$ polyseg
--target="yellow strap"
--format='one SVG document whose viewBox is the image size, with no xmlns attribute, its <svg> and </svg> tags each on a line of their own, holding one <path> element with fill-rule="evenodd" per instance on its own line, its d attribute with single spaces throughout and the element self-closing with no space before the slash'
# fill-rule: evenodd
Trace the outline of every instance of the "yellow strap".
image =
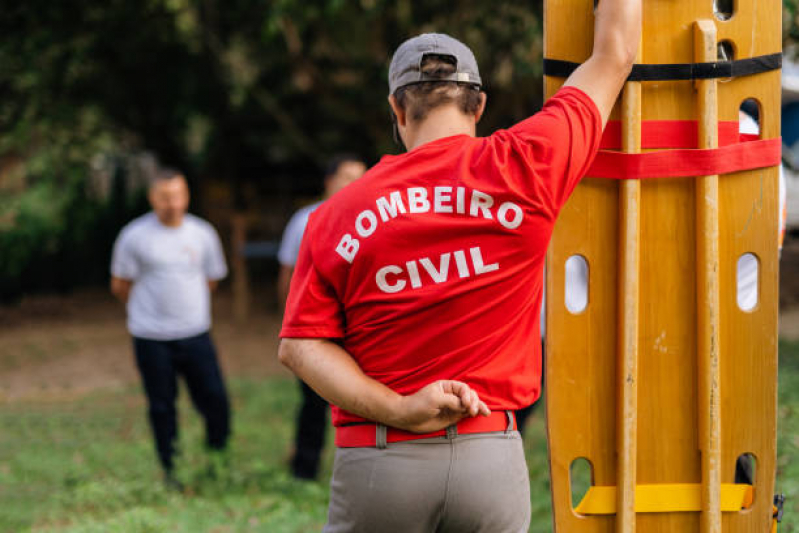
<svg viewBox="0 0 799 533">
<path fill-rule="evenodd" d="M 656 485 L 636 485 L 635 506 L 637 513 L 691 512 L 701 511 L 701 484 L 658 484 Z M 575 510 L 578 514 L 587 515 L 611 515 L 616 513 L 616 486 L 591 486 Z M 721 512 L 736 512 L 749 507 L 753 501 L 753 486 L 746 484 L 721 484 Z"/>
<path fill-rule="evenodd" d="M 777 514 L 778 510 L 776 506 L 774 506 L 773 509 L 774 517 L 772 525 L 771 532 L 769 533 L 777 533 L 778 531 L 778 527 Z"/>
</svg>

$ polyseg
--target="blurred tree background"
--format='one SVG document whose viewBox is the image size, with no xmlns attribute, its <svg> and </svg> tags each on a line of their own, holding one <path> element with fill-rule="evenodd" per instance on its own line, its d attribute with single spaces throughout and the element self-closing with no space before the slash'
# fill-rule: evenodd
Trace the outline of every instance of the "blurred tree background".
<svg viewBox="0 0 799 533">
<path fill-rule="evenodd" d="M 22 3 L 3 2 L 0 11 L 0 230 L 0 297 L 7 300 L 34 290 L 65 290 L 86 283 L 105 283 L 111 243 L 120 226 L 147 206 L 132 177 L 145 153 L 187 172 L 195 194 L 194 208 L 204 212 L 214 204 L 206 191 L 223 189 L 227 206 L 238 211 L 263 210 L 278 214 L 272 239 L 293 208 L 291 198 L 314 196 L 321 188 L 320 169 L 326 159 L 339 151 L 356 152 L 372 163 L 383 153 L 398 151 L 391 138 L 385 79 L 391 51 L 407 37 L 422 31 L 449 31 L 469 43 L 479 57 L 492 103 L 484 128 L 489 129 L 534 111 L 541 101 L 541 4 L 537 3 L 462 1 L 456 11 L 450 2 L 308 0 L 148 0 L 144 2 L 80 0 L 65 2 L 33 0 Z"/>
<path fill-rule="evenodd" d="M 193 208 L 204 214 L 259 211 L 273 215 L 265 236 L 276 239 L 297 198 L 308 198 L 321 191 L 320 169 L 327 158 L 340 151 L 359 153 L 371 164 L 382 154 L 399 151 L 392 141 L 386 97 L 386 74 L 391 52 L 407 37 L 425 31 L 445 31 L 470 44 L 478 58 L 490 103 L 481 131 L 504 127 L 540 108 L 542 96 L 542 2 L 464 0 L 460 2 L 395 0 L 112 0 L 30 1 L 13 3 L 0 1 L 0 187 L 0 300 L 12 300 L 29 291 L 68 290 L 79 285 L 105 283 L 111 245 L 120 226 L 146 208 L 140 177 L 157 161 L 184 169 L 196 194 Z M 798 39 L 797 0 L 785 0 L 785 35 Z"/>
</svg>

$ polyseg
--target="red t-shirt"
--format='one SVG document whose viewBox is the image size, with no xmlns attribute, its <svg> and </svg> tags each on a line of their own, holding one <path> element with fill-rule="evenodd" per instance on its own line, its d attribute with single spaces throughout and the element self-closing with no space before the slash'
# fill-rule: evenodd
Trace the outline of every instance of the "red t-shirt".
<svg viewBox="0 0 799 533">
<path fill-rule="evenodd" d="M 438 139 L 399 156 L 386 156 L 358 180 L 324 203 L 310 216 L 293 278 L 281 338 L 335 338 L 355 360 L 366 374 L 405 396 L 438 379 L 455 379 L 469 384 L 492 410 L 516 410 L 531 404 L 539 397 L 541 368 L 539 318 L 545 255 L 557 214 L 593 161 L 602 137 L 601 117 L 593 101 L 577 88 L 562 88 L 539 113 L 512 127 L 481 139 L 463 135 Z M 363 420 L 333 406 L 333 422 L 336 426 Z"/>
</svg>

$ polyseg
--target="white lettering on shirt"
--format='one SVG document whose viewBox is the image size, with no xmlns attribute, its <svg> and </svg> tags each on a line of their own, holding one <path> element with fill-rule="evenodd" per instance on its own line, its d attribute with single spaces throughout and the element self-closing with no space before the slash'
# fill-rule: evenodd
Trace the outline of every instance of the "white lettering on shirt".
<svg viewBox="0 0 799 533">
<path fill-rule="evenodd" d="M 439 213 L 452 213 L 453 209 L 451 205 L 448 205 L 452 199 L 451 195 L 452 191 L 452 187 L 444 186 L 434 187 L 434 212 Z"/>
<path fill-rule="evenodd" d="M 489 195 L 481 192 L 477 190 L 473 190 L 470 206 L 470 216 L 474 217 L 478 216 L 478 210 L 482 212 L 482 216 L 487 219 L 493 219 L 490 210 L 494 203 L 493 198 Z"/>
<path fill-rule="evenodd" d="M 378 224 L 376 216 L 371 210 L 365 210 L 359 214 L 356 220 L 356 230 L 361 237 L 365 238 L 371 236 L 376 231 Z M 369 227 L 364 226 L 364 221 L 368 221 Z"/>
<path fill-rule="evenodd" d="M 515 229 L 519 227 L 523 219 L 523 213 L 520 207 L 510 202 L 505 202 L 500 207 L 497 213 L 497 218 L 500 224 L 509 229 Z M 508 220 L 508 212 L 510 211 L 514 212 L 514 217 L 512 220 Z"/>
<path fill-rule="evenodd" d="M 473 267 L 476 275 L 484 274 L 495 271 L 499 269 L 499 263 L 494 263 L 489 265 L 485 265 L 483 260 L 481 251 L 479 247 L 474 247 L 470 249 L 470 253 L 472 260 Z"/>
<path fill-rule="evenodd" d="M 415 261 L 408 261 L 406 265 L 411 283 L 412 288 L 421 288 L 422 284 L 417 265 Z"/>
<path fill-rule="evenodd" d="M 390 201 L 387 201 L 385 197 L 379 197 L 376 203 L 382 221 L 385 222 L 389 220 L 389 218 L 396 218 L 399 213 L 406 213 L 406 209 L 403 202 L 399 191 L 394 191 L 389 194 Z"/>
<path fill-rule="evenodd" d="M 405 272 L 401 267 L 394 265 L 389 265 L 379 269 L 376 275 L 376 282 L 379 289 L 384 293 L 391 294 L 399 292 L 407 288 L 406 280 L 410 282 L 410 288 L 415 289 L 420 288 L 431 281 L 437 284 L 445 283 L 449 280 L 450 268 L 451 263 L 450 258 L 454 256 L 459 277 L 462 279 L 485 274 L 499 270 L 499 262 L 486 265 L 480 247 L 473 247 L 469 249 L 473 274 L 469 271 L 465 250 L 444 253 L 439 256 L 439 263 L 437 267 L 430 258 L 425 257 L 418 260 L 407 261 Z M 387 279 L 388 274 L 399 276 L 393 283 L 389 283 Z M 418 264 L 421 264 L 428 277 L 423 278 L 420 274 Z"/>
<path fill-rule="evenodd" d="M 470 272 L 466 260 L 465 251 L 459 250 L 454 252 L 453 256 L 454 255 L 458 272 L 461 279 L 466 278 L 470 276 Z"/>
<path fill-rule="evenodd" d="M 524 220 L 524 212 L 520 206 L 507 200 L 500 205 L 498 209 L 494 207 L 496 203 L 494 197 L 486 193 L 460 186 L 436 186 L 431 188 L 419 187 L 410 187 L 403 191 L 394 191 L 375 200 L 376 209 L 366 209 L 357 215 L 354 226 L 355 233 L 362 239 L 368 238 L 376 232 L 380 224 L 387 223 L 404 215 L 422 214 L 432 212 L 438 214 L 455 214 L 490 220 L 495 220 L 506 229 L 514 230 L 520 227 Z M 351 265 L 360 250 L 360 242 L 347 232 L 336 246 L 336 252 Z M 460 260 L 458 255 L 454 254 L 460 278 L 468 276 L 469 269 L 465 256 Z M 468 205 L 467 211 L 467 194 L 471 194 Z"/>
<path fill-rule="evenodd" d="M 439 270 L 438 268 L 437 270 L 429 258 L 423 258 L 418 261 L 424 268 L 427 273 L 428 273 L 435 283 L 442 283 L 447 281 L 450 261 L 450 253 L 441 254 Z"/>
<path fill-rule="evenodd" d="M 349 263 L 352 264 L 359 248 L 359 243 L 358 239 L 355 239 L 349 234 L 344 235 L 336 248 L 336 252 Z"/>
<path fill-rule="evenodd" d="M 402 269 L 398 266 L 394 265 L 390 265 L 380 269 L 377 273 L 376 280 L 378 287 L 384 292 L 389 294 L 398 292 L 404 289 L 406 285 L 406 280 L 398 279 L 394 284 L 389 284 L 386 279 L 388 274 L 393 274 L 398 275 L 403 273 Z"/>
<path fill-rule="evenodd" d="M 459 214 L 465 214 L 465 187 L 457 187 L 456 194 L 456 212 Z"/>
<path fill-rule="evenodd" d="M 428 212 L 430 209 L 430 203 L 428 199 L 428 194 L 427 189 L 420 187 L 407 188 L 407 193 L 410 212 L 415 214 Z"/>
</svg>

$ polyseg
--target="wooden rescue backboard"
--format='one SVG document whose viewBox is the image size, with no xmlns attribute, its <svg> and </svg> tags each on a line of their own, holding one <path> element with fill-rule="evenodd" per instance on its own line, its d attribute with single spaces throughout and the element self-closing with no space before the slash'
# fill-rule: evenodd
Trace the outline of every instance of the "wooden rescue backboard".
<svg viewBox="0 0 799 533">
<path fill-rule="evenodd" d="M 630 532 L 656 533 L 737 532 L 766 533 L 771 529 L 776 453 L 777 325 L 778 300 L 778 167 L 719 175 L 715 201 L 702 187 L 714 188 L 709 178 L 673 178 L 630 180 L 585 178 L 559 216 L 549 252 L 547 274 L 546 398 L 555 531 L 559 533 Z M 735 0 L 731 18 L 716 16 L 713 0 L 644 0 L 644 22 L 640 64 L 688 64 L 700 61 L 701 29 L 715 28 L 716 38 L 737 60 L 780 53 L 782 3 L 778 0 Z M 780 136 L 780 72 L 775 70 L 750 76 L 710 81 L 715 89 L 692 80 L 628 83 L 625 106 L 618 104 L 611 120 L 626 120 L 634 135 L 627 148 L 635 152 L 635 129 L 649 121 L 704 121 L 715 111 L 703 108 L 702 97 L 717 89 L 717 100 L 704 100 L 717 106 L 718 121 L 738 121 L 742 102 L 753 98 L 758 104 L 762 140 Z M 593 0 L 545 0 L 545 57 L 581 63 L 590 56 L 593 36 Z M 580 514 L 572 500 L 569 467 L 580 457 L 590 461 L 592 487 L 616 487 L 612 514 Z M 720 512 L 717 498 L 734 483 L 736 459 L 745 454 L 755 457 L 754 499 L 747 509 Z M 571 256 L 581 256 L 588 265 L 587 300 L 584 310 L 572 312 L 566 307 L 566 263 Z M 752 310 L 741 310 L 737 298 L 737 263 L 745 253 L 757 258 L 757 302 Z M 677 484 L 683 493 L 692 485 L 700 493 L 701 510 L 648 512 L 639 508 L 661 497 Z M 546 96 L 554 94 L 565 78 L 546 76 Z"/>
</svg>

